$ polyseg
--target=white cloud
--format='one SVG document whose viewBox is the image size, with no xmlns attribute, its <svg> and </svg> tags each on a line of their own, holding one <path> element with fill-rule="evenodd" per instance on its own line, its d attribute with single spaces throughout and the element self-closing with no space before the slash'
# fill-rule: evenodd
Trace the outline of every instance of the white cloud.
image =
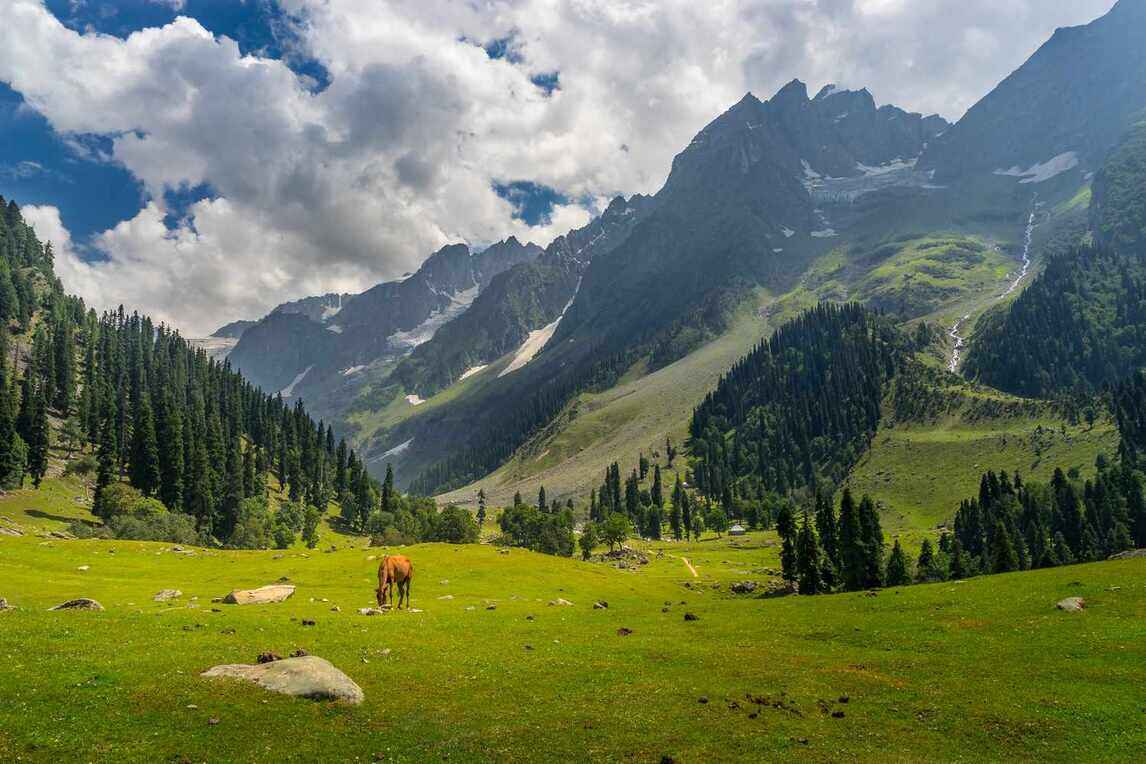
<svg viewBox="0 0 1146 764">
<path fill-rule="evenodd" d="M 528 180 L 552 186 L 574 200 L 657 190 L 674 156 L 702 126 L 750 89 L 764 97 L 797 75 L 815 88 L 828 81 L 870 88 L 880 101 L 954 118 L 1024 60 L 1057 25 L 1082 23 L 1108 10 L 1113 0 L 911 0 L 489 0 L 480 4 L 433 0 L 282 0 L 297 19 L 298 47 L 322 62 L 331 74 L 330 87 L 316 95 L 280 61 L 242 55 L 236 45 L 187 18 L 122 39 L 72 32 L 35 0 L 0 0 L 6 24 L 0 27 L 0 74 L 63 134 L 114 133 L 113 157 L 141 180 L 154 202 L 95 241 L 108 260 L 60 272 L 67 285 L 100 307 L 125 302 L 199 334 L 233 318 L 257 316 L 277 302 L 309 293 L 362 288 L 412 269 L 431 251 L 449 241 L 489 242 L 512 234 L 541 243 L 588 219 L 577 204 L 556 207 L 548 224 L 531 228 L 513 217 L 513 206 L 492 192 L 493 181 Z M 190 224 L 170 232 L 162 224 L 164 189 L 209 182 L 219 198 L 194 204 Z M 511 35 L 518 61 L 491 60 L 477 43 Z M 529 77 L 558 71 L 561 88 L 548 97 Z"/>
</svg>

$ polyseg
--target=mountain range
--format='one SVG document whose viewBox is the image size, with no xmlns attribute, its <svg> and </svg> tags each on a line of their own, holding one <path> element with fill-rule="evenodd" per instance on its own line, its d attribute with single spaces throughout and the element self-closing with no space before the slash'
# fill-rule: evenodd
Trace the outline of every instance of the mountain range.
<svg viewBox="0 0 1146 764">
<path fill-rule="evenodd" d="M 1102 166 L 1146 112 L 1146 2 L 1122 0 L 1104 17 L 1086 26 L 1061 30 L 955 124 L 876 102 L 871 93 L 826 86 L 814 96 L 796 79 L 765 101 L 750 93 L 704 128 L 674 159 L 663 188 L 651 197 L 616 198 L 594 221 L 542 248 L 508 239 L 477 253 L 456 244 L 434 253 L 413 276 L 354 295 L 324 295 L 281 306 L 257 323 L 225 326 L 215 338 L 239 338 L 229 354 L 230 363 L 262 387 L 306 399 L 308 408 L 347 434 L 377 473 L 393 462 L 402 484 L 429 493 L 457 489 L 479 480 L 488 493 L 547 484 L 562 496 L 587 493 L 586 473 L 568 468 L 586 452 L 629 459 L 685 436 L 689 416 L 711 382 L 705 354 L 736 357 L 782 320 L 821 300 L 856 300 L 893 315 L 898 322 L 941 325 L 945 355 L 965 339 L 978 316 L 1000 308 L 1003 291 L 1020 292 L 1030 280 L 1025 267 L 1074 242 L 1090 228 L 1090 194 L 1111 194 Z M 632 385 L 642 380 L 648 388 L 680 393 L 670 400 L 648 401 Z M 468 499 L 474 485 L 449 497 Z"/>
</svg>

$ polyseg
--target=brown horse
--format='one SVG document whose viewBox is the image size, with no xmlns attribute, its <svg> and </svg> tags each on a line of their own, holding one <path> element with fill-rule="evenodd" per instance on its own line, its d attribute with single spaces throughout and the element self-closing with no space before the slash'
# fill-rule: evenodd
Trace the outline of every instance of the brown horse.
<svg viewBox="0 0 1146 764">
<path fill-rule="evenodd" d="M 393 587 L 396 582 L 398 588 L 398 598 L 396 606 L 400 610 L 404 596 L 407 609 L 410 609 L 410 589 L 413 573 L 413 565 L 407 557 L 399 555 L 386 555 L 381 562 L 378 571 L 379 586 L 376 592 L 379 608 L 385 607 L 388 595 L 393 604 Z"/>
</svg>

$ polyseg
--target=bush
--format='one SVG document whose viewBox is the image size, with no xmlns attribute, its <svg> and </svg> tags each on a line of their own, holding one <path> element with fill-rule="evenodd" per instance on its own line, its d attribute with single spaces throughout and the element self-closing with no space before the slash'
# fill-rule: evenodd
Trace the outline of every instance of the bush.
<svg viewBox="0 0 1146 764">
<path fill-rule="evenodd" d="M 115 538 L 148 541 L 161 541 L 188 544 L 199 544 L 204 542 L 196 528 L 194 518 L 189 515 L 177 512 L 169 512 L 164 509 L 161 513 L 149 514 L 144 513 L 113 516 L 108 522 L 108 526 Z"/>
<path fill-rule="evenodd" d="M 71 476 L 88 477 L 95 474 L 98 468 L 98 459 L 93 455 L 84 455 L 68 463 L 64 470 L 64 474 Z"/>
<path fill-rule="evenodd" d="M 417 543 L 417 539 L 404 535 L 396 528 L 392 526 L 383 530 L 380 534 L 372 535 L 370 545 L 374 547 L 381 547 L 400 546 L 410 544 Z"/>
<path fill-rule="evenodd" d="M 240 503 L 239 516 L 231 536 L 228 540 L 228 545 L 234 548 L 249 549 L 265 549 L 269 547 L 271 542 L 272 519 L 269 510 L 266 498 L 261 496 L 245 499 Z"/>
<path fill-rule="evenodd" d="M 99 538 L 104 539 L 113 538 L 112 532 L 105 526 L 93 526 L 86 523 L 77 521 L 70 524 L 67 531 L 78 539 L 86 539 Z"/>
<path fill-rule="evenodd" d="M 302 538 L 308 549 L 315 549 L 319 541 L 318 534 L 318 528 L 322 514 L 318 508 L 309 504 L 304 515 Z"/>
<path fill-rule="evenodd" d="M 503 537 L 513 545 L 548 554 L 571 557 L 574 549 L 573 524 L 572 512 L 566 509 L 558 513 L 542 512 L 532 505 L 520 505 L 504 509 L 499 519 L 499 525 L 503 533 Z"/>
<path fill-rule="evenodd" d="M 479 534 L 478 525 L 472 514 L 465 510 L 450 504 L 436 515 L 429 540 L 457 544 L 477 543 Z"/>
<path fill-rule="evenodd" d="M 134 509 L 144 498 L 140 492 L 126 483 L 120 482 L 113 482 L 102 489 L 100 496 L 100 503 L 103 509 L 103 518 L 108 519 L 122 515 L 131 515 Z"/>
</svg>

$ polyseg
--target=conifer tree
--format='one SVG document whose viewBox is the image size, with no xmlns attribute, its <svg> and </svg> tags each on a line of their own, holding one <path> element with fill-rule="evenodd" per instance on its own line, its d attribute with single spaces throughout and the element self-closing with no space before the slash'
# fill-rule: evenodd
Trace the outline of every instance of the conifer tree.
<svg viewBox="0 0 1146 764">
<path fill-rule="evenodd" d="M 844 588 L 851 591 L 863 588 L 866 580 L 866 564 L 867 554 L 865 548 L 859 514 L 850 490 L 845 488 L 841 501 L 839 519 L 839 542 L 841 562 L 841 571 Z"/>
<path fill-rule="evenodd" d="M 394 491 L 394 475 L 392 465 L 388 462 L 381 492 L 381 511 L 391 513 L 394 511 Z"/>
<path fill-rule="evenodd" d="M 158 442 L 150 400 L 150 396 L 145 393 L 141 397 L 133 428 L 133 441 L 131 458 L 130 483 L 146 496 L 152 496 L 161 487 L 161 477 Z"/>
<path fill-rule="evenodd" d="M 798 577 L 797 563 L 796 530 L 795 520 L 790 505 L 786 503 L 781 507 L 777 520 L 777 530 L 782 542 L 780 557 L 781 561 L 782 575 L 785 580 L 791 583 L 796 581 Z"/>
<path fill-rule="evenodd" d="M 484 489 L 479 488 L 478 499 L 478 505 L 477 518 L 479 529 L 483 527 L 487 515 L 486 508 L 486 497 Z"/>
<path fill-rule="evenodd" d="M 990 555 L 991 573 L 1002 573 L 1016 570 L 1019 566 L 1018 557 L 1012 539 L 1001 521 L 997 521 L 992 534 Z"/>
<path fill-rule="evenodd" d="M 910 584 L 911 580 L 906 556 L 898 539 L 896 539 L 887 563 L 886 580 L 886 585 L 890 587 L 903 586 Z"/>
<path fill-rule="evenodd" d="M 822 563 L 820 556 L 820 549 L 808 512 L 804 511 L 796 547 L 798 583 L 799 593 L 806 595 L 814 595 L 823 590 L 820 575 Z"/>
<path fill-rule="evenodd" d="M 882 585 L 883 573 L 883 554 L 884 540 L 877 510 L 874 501 L 866 494 L 861 500 L 859 511 L 862 538 L 864 550 L 864 587 L 878 587 Z"/>
<path fill-rule="evenodd" d="M 663 509 L 664 502 L 661 471 L 659 464 L 654 466 L 654 473 L 653 482 L 651 490 L 651 497 L 654 505 L 659 508 Z"/>
</svg>

